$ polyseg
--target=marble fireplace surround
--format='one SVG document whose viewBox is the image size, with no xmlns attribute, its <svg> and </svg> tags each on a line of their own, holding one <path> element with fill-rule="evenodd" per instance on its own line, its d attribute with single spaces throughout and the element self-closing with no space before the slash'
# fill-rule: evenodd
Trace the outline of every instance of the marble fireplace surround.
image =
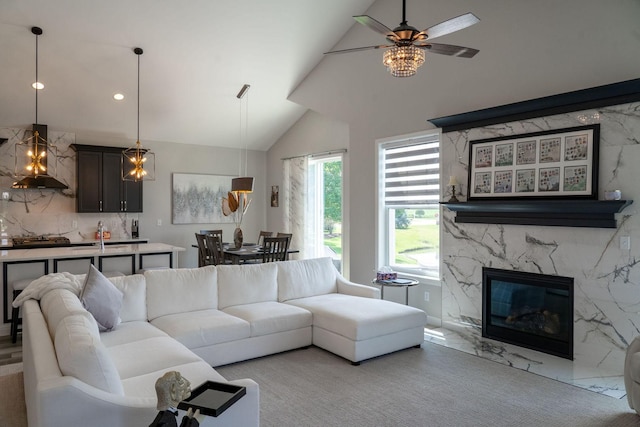
<svg viewBox="0 0 640 427">
<path fill-rule="evenodd" d="M 637 214 L 637 202 L 616 215 L 617 228 L 577 228 L 561 226 L 550 227 L 529 225 L 455 223 L 455 212 L 442 208 L 443 228 L 441 245 L 442 257 L 442 327 L 455 332 L 455 340 L 466 340 L 473 353 L 485 346 L 472 324 L 481 324 L 482 302 L 482 267 L 488 267 L 570 277 L 574 277 L 574 362 L 568 361 L 572 366 L 587 367 L 591 376 L 618 378 L 622 376 L 625 351 L 628 344 L 639 333 L 640 321 L 640 240 L 640 221 Z M 623 199 L 640 201 L 640 167 L 640 102 L 624 104 L 443 133 L 441 146 L 442 174 L 456 176 L 458 182 L 467 182 L 468 174 L 469 142 L 474 140 L 601 123 L 598 199 L 604 199 L 605 190 L 621 189 Z M 631 249 L 620 249 L 620 236 L 631 236 Z M 534 351 L 531 359 L 523 362 L 525 366 L 537 363 Z M 463 195 L 468 189 L 462 188 Z"/>
</svg>

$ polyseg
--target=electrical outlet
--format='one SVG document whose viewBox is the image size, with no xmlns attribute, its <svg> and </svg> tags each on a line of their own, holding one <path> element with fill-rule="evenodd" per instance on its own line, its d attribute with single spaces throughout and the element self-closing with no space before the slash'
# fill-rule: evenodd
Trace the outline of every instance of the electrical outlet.
<svg viewBox="0 0 640 427">
<path fill-rule="evenodd" d="M 78 228 L 78 225 L 77 220 L 72 220 L 72 229 L 74 230 Z"/>
<path fill-rule="evenodd" d="M 430 298 L 430 295 L 428 291 L 425 291 L 424 294 L 424 300 L 425 302 L 429 302 Z"/>
<path fill-rule="evenodd" d="M 620 236 L 620 249 L 625 250 L 629 250 L 630 248 L 630 236 Z"/>
<path fill-rule="evenodd" d="M 157 226 L 162 226 L 162 221 L 161 219 L 157 219 Z"/>
</svg>

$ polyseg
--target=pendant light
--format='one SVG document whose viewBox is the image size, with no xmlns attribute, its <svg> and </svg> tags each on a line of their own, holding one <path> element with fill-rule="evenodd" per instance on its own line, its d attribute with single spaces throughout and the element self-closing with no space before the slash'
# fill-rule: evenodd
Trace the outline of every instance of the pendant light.
<svg viewBox="0 0 640 427">
<path fill-rule="evenodd" d="M 39 52 L 38 41 L 38 37 L 43 34 L 43 30 L 38 27 L 32 27 L 31 31 L 36 37 L 36 64 L 35 68 L 36 79 L 32 86 L 35 91 L 35 120 L 30 136 L 24 140 L 15 145 L 15 176 L 18 178 L 27 178 L 40 181 L 45 178 L 49 178 L 55 175 L 55 168 L 57 161 L 57 155 L 55 147 L 48 143 L 46 139 L 47 126 L 38 124 L 38 91 L 44 88 L 38 78 L 38 56 Z M 25 183 L 14 183 L 14 188 L 24 188 L 28 187 Z M 63 183 L 60 188 L 66 188 Z"/>
<path fill-rule="evenodd" d="M 247 95 L 245 107 L 245 121 L 244 152 L 244 158 L 245 162 L 244 167 L 244 176 L 237 177 L 232 179 L 232 192 L 243 193 L 252 193 L 253 189 L 254 177 L 247 177 L 247 170 L 248 152 L 247 148 L 248 120 L 248 97 Z M 237 95 L 237 98 L 241 100 L 248 92 L 250 85 L 245 83 Z M 241 127 L 242 129 L 242 105 L 241 103 L 240 118 Z M 241 130 L 241 140 L 243 139 Z"/>
<path fill-rule="evenodd" d="M 149 150 L 142 147 L 140 140 L 140 56 L 144 53 L 141 48 L 136 47 L 132 50 L 137 56 L 137 138 L 135 147 L 124 150 L 122 154 L 122 168 L 123 174 L 122 179 L 125 181 L 151 181 L 155 180 L 155 154 Z"/>
</svg>

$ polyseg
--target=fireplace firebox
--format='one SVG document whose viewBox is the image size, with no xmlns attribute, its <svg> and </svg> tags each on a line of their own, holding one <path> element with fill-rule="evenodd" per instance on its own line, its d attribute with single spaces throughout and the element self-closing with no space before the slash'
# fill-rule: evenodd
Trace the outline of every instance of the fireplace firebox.
<svg viewBox="0 0 640 427">
<path fill-rule="evenodd" d="M 483 267 L 482 312 L 482 336 L 488 338 L 528 348 L 569 359 L 573 359 L 573 322 L 574 300 L 573 278 Z"/>
</svg>

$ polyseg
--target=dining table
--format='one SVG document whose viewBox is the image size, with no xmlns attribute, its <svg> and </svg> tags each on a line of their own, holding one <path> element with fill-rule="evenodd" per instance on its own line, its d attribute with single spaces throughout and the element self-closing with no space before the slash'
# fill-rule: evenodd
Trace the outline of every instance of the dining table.
<svg viewBox="0 0 640 427">
<path fill-rule="evenodd" d="M 256 261 L 262 262 L 263 254 L 263 246 L 253 243 L 243 243 L 242 247 L 238 249 L 228 244 L 223 244 L 223 251 L 226 259 L 230 260 L 232 264 L 240 264 L 246 261 Z M 287 258 L 290 254 L 299 253 L 299 250 L 293 249 L 288 249 L 287 254 Z"/>
<path fill-rule="evenodd" d="M 237 249 L 229 243 L 223 241 L 223 252 L 226 260 L 231 261 L 231 264 L 237 265 L 245 262 L 246 261 L 255 261 L 262 262 L 263 256 L 263 247 L 255 243 L 243 243 L 242 247 Z M 299 250 L 289 248 L 287 252 L 287 257 L 291 254 L 299 253 Z M 192 246 L 197 248 L 197 244 Z"/>
</svg>

